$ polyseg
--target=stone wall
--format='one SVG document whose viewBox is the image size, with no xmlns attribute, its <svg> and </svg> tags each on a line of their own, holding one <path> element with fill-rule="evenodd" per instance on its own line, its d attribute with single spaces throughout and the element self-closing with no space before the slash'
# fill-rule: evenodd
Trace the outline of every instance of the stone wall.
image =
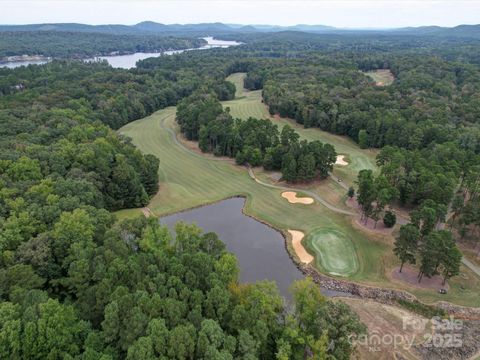
<svg viewBox="0 0 480 360">
<path fill-rule="evenodd" d="M 407 292 L 399 290 L 374 287 L 363 285 L 345 280 L 337 279 L 324 275 L 320 273 L 310 265 L 298 265 L 299 269 L 307 276 L 311 277 L 314 281 L 322 287 L 330 290 L 347 293 L 362 298 L 369 298 L 384 303 L 390 303 L 398 299 L 410 301 L 415 301 L 417 300 L 415 296 Z"/>
</svg>

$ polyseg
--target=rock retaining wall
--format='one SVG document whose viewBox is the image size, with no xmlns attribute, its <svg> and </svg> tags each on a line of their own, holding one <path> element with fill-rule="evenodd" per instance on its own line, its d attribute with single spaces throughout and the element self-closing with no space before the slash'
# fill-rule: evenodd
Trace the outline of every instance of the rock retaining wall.
<svg viewBox="0 0 480 360">
<path fill-rule="evenodd" d="M 393 289 L 373 287 L 330 277 L 320 273 L 310 265 L 301 265 L 297 264 L 298 268 L 307 276 L 311 277 L 314 281 L 322 287 L 327 289 L 350 294 L 362 298 L 371 299 L 383 303 L 389 304 L 398 300 L 419 301 L 414 295 L 406 291 Z M 450 315 L 452 315 L 460 319 L 469 320 L 480 321 L 480 308 L 473 308 L 456 305 L 448 302 L 440 301 L 435 304 L 435 306 L 446 311 Z"/>
<path fill-rule="evenodd" d="M 327 289 L 341 292 L 345 292 L 357 297 L 373 299 L 380 302 L 386 303 L 390 303 L 396 300 L 416 301 L 417 300 L 415 296 L 407 292 L 399 290 L 373 287 L 359 284 L 344 280 L 329 277 L 320 273 L 310 265 L 300 265 L 299 268 L 305 275 L 310 277 L 318 284 Z"/>
</svg>

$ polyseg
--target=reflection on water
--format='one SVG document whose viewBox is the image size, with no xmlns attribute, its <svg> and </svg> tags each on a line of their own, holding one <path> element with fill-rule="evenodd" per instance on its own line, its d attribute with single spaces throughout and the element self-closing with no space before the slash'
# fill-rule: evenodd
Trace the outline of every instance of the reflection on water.
<svg viewBox="0 0 480 360">
<path fill-rule="evenodd" d="M 294 280 L 300 279 L 304 276 L 296 267 L 289 257 L 285 248 L 283 236 L 275 230 L 243 214 L 242 210 L 245 200 L 241 198 L 233 198 L 210 205 L 161 218 L 161 223 L 173 228 L 174 224 L 179 221 L 190 223 L 194 222 L 206 232 L 215 232 L 224 243 L 229 251 L 235 254 L 239 262 L 240 272 L 240 281 L 245 282 L 252 282 L 265 279 L 276 281 L 282 295 L 287 295 L 289 287 Z"/>
<path fill-rule="evenodd" d="M 207 40 L 207 44 L 203 46 L 198 48 L 194 48 L 178 50 L 173 50 L 161 52 L 153 53 L 137 53 L 125 55 L 105 56 L 101 56 L 94 59 L 97 60 L 106 60 L 112 67 L 117 68 L 121 68 L 128 69 L 132 68 L 136 66 L 137 61 L 142 60 L 153 57 L 158 57 L 164 55 L 170 55 L 182 53 L 186 51 L 199 50 L 203 50 L 215 48 L 225 48 L 242 44 L 235 41 L 228 41 L 215 39 L 212 37 L 206 37 L 202 39 Z"/>
<path fill-rule="evenodd" d="M 48 60 L 31 60 L 29 61 L 20 61 L 8 62 L 0 63 L 0 67 L 3 67 L 11 69 L 21 66 L 36 65 L 40 65 L 44 64 L 48 62 Z"/>
<path fill-rule="evenodd" d="M 128 69 L 132 68 L 136 66 L 137 61 L 152 57 L 158 57 L 162 55 L 171 55 L 193 50 L 202 50 L 214 48 L 226 48 L 231 46 L 240 45 L 241 43 L 234 41 L 230 41 L 215 39 L 212 37 L 204 37 L 203 39 L 207 41 L 207 44 L 201 47 L 188 49 L 164 51 L 165 52 L 147 53 L 142 53 L 140 52 L 126 55 L 104 56 L 95 57 L 94 59 L 86 59 L 86 61 L 101 60 L 106 60 L 112 67 Z M 26 66 L 32 64 L 43 64 L 49 62 L 46 60 L 39 61 L 22 61 L 8 62 L 0 64 L 0 67 L 14 68 L 21 66 Z"/>
<path fill-rule="evenodd" d="M 253 282 L 266 279 L 276 281 L 281 294 L 289 299 L 288 290 L 293 281 L 303 278 L 303 274 L 299 271 L 290 258 L 285 247 L 285 240 L 279 232 L 256 220 L 243 214 L 242 210 L 245 200 L 241 198 L 233 198 L 211 205 L 186 211 L 161 218 L 160 222 L 172 229 L 177 221 L 182 221 L 189 223 L 195 223 L 206 232 L 215 232 L 226 245 L 227 250 L 235 254 L 238 260 L 240 269 L 240 281 L 245 282 Z M 339 294 L 322 288 L 322 293 L 328 296 Z"/>
</svg>

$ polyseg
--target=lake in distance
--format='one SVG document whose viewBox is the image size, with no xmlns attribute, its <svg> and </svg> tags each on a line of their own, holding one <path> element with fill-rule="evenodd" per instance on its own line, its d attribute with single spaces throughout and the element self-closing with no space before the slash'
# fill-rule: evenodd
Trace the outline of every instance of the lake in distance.
<svg viewBox="0 0 480 360">
<path fill-rule="evenodd" d="M 164 55 L 169 55 L 178 54 L 186 51 L 201 50 L 205 50 L 215 48 L 226 48 L 232 46 L 240 45 L 241 43 L 234 41 L 230 41 L 215 39 L 211 37 L 202 38 L 207 41 L 207 44 L 198 48 L 194 48 L 151 53 L 145 53 L 139 52 L 125 55 L 101 56 L 90 59 L 86 59 L 85 61 L 106 60 L 112 67 L 117 68 L 130 69 L 136 66 L 137 61 L 153 57 L 158 57 Z M 15 68 L 21 66 L 26 66 L 32 64 L 36 64 L 38 65 L 47 63 L 47 60 L 39 60 L 37 61 L 23 61 L 7 62 L 0 64 L 0 67 Z"/>
</svg>

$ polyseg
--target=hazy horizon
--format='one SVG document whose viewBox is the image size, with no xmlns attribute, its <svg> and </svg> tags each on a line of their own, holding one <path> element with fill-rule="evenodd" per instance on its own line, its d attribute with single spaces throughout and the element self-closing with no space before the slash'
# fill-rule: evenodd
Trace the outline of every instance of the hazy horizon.
<svg viewBox="0 0 480 360">
<path fill-rule="evenodd" d="M 380 29 L 406 27 L 431 26 L 453 27 L 464 24 L 479 24 L 480 20 L 477 16 L 480 12 L 480 1 L 448 1 L 438 0 L 416 1 L 372 1 L 352 0 L 332 1 L 328 0 L 292 1 L 274 0 L 252 1 L 225 0 L 195 1 L 190 0 L 170 1 L 141 0 L 136 2 L 124 0 L 111 1 L 73 0 L 60 1 L 56 0 L 0 0 L 3 11 L 0 15 L 0 25 L 15 25 L 45 23 L 80 23 L 93 25 L 108 24 L 118 24 L 131 25 L 144 21 L 152 21 L 165 24 L 187 24 L 220 22 L 228 24 L 289 26 L 296 25 L 325 25 L 339 28 L 366 29 Z"/>
</svg>

